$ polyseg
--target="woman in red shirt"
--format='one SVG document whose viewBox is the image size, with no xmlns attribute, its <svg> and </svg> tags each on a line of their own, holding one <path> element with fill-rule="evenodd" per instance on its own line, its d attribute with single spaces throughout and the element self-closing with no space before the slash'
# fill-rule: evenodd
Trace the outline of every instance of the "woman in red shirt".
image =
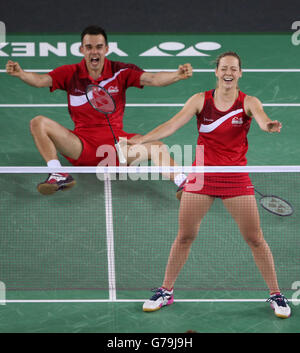
<svg viewBox="0 0 300 353">
<path fill-rule="evenodd" d="M 255 262 L 261 273 L 269 289 L 271 305 L 278 317 L 286 318 L 290 316 L 291 310 L 285 297 L 280 293 L 272 253 L 263 236 L 253 186 L 248 175 L 244 173 L 208 173 L 197 183 L 197 175 L 189 175 L 188 180 L 179 190 L 181 197 L 178 234 L 172 246 L 162 287 L 156 289 L 154 295 L 144 303 L 143 311 L 154 311 L 173 303 L 173 288 L 176 280 L 181 270 L 188 258 L 191 246 L 197 236 L 202 219 L 210 208 L 216 197 L 220 197 L 224 205 L 237 224 L 243 237 L 251 249 Z M 133 137 L 130 143 L 144 143 L 164 138 L 172 134 L 189 121 L 196 114 L 199 134 L 197 145 L 202 147 L 203 155 L 196 155 L 194 165 L 215 166 L 242 166 L 247 164 L 246 153 L 248 148 L 247 135 L 253 117 L 261 129 L 267 132 L 281 132 L 281 123 L 277 121 L 272 121 L 265 113 L 261 102 L 255 97 L 246 95 L 239 90 L 238 82 L 242 74 L 240 57 L 235 53 L 228 52 L 223 54 L 218 58 L 215 73 L 217 80 L 217 85 L 216 89 L 193 95 L 184 106 L 182 110 L 169 120 L 142 137 Z"/>
</svg>

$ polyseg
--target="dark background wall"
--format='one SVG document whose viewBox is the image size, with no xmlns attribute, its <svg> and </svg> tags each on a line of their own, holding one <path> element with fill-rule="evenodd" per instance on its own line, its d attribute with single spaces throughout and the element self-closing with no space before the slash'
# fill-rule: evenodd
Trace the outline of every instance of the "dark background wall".
<svg viewBox="0 0 300 353">
<path fill-rule="evenodd" d="M 300 19 L 300 0 L 294 0 L 205 0 L 153 0 L 149 1 L 143 0 L 113 0 L 109 1 L 97 0 L 31 0 L 26 1 L 16 0 L 0 0 L 0 21 L 5 22 L 7 33 L 18 32 L 79 32 L 88 24 L 100 24 L 109 32 L 223 32 L 286 32 L 290 31 L 293 22 Z"/>
</svg>

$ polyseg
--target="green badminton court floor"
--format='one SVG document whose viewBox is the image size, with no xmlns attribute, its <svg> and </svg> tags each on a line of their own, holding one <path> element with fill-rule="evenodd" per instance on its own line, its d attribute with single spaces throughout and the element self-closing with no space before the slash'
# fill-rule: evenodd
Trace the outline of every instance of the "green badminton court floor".
<svg viewBox="0 0 300 353">
<path fill-rule="evenodd" d="M 292 315 L 287 321 L 275 317 L 265 300 L 268 293 L 252 261 L 249 251 L 220 203 L 216 202 L 205 223 L 205 243 L 197 242 L 178 282 L 174 305 L 151 314 L 141 311 L 143 300 L 150 296 L 150 289 L 161 284 L 169 250 L 176 233 L 178 208 L 174 185 L 167 181 L 127 181 L 117 180 L 112 182 L 112 202 L 114 211 L 116 298 L 111 298 L 108 288 L 107 246 L 106 239 L 104 183 L 92 174 L 76 174 L 77 185 L 72 192 L 43 199 L 36 191 L 36 184 L 47 176 L 43 174 L 0 174 L 1 186 L 0 216 L 2 227 L 0 242 L 0 279 L 6 286 L 6 305 L 0 305 L 0 332 L 10 332 L 181 333 L 191 330 L 203 333 L 276 333 L 299 332 L 300 323 L 298 302 L 291 303 Z M 134 63 L 147 70 L 175 70 L 181 63 L 190 62 L 195 70 L 192 78 L 163 88 L 128 89 L 124 122 L 124 131 L 145 133 L 175 114 L 192 94 L 215 87 L 215 77 L 213 71 L 215 58 L 224 51 L 236 51 L 241 57 L 244 71 L 240 84 L 241 90 L 260 99 L 270 117 L 283 123 L 281 134 L 265 134 L 253 120 L 249 135 L 248 166 L 299 165 L 300 95 L 300 47 L 292 45 L 290 34 L 151 34 L 114 34 L 109 36 L 110 49 L 109 59 Z M 69 128 L 73 127 L 66 105 L 66 93 L 57 91 L 50 94 L 49 90 L 32 88 L 4 73 L 7 59 L 18 61 L 24 69 L 46 72 L 58 66 L 80 61 L 78 47 L 79 35 L 29 35 L 13 34 L 7 36 L 7 44 L 0 49 L 1 94 L 0 98 L 1 126 L 0 166 L 45 166 L 43 161 L 36 149 L 29 130 L 30 119 L 42 114 Z M 299 254 L 299 182 L 293 174 L 282 181 L 279 175 L 270 180 L 263 174 L 255 180 L 265 191 L 276 192 L 290 199 L 296 211 L 293 216 L 281 219 L 260 210 L 264 233 L 274 251 L 279 281 L 284 284 L 284 294 L 290 299 L 296 292 L 291 285 L 300 280 Z M 197 137 L 196 120 L 192 121 L 163 142 L 169 145 L 195 145 Z M 188 165 L 193 161 L 190 155 L 184 164 Z M 61 157 L 64 166 L 70 165 Z"/>
</svg>

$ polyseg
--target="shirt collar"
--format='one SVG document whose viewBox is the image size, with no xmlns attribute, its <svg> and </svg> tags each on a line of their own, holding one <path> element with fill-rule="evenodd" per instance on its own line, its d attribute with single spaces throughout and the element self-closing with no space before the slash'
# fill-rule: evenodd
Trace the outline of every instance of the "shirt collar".
<svg viewBox="0 0 300 353">
<path fill-rule="evenodd" d="M 110 61 L 106 58 L 105 57 L 104 64 L 104 65 L 102 73 L 96 81 L 99 82 L 110 77 L 111 77 L 112 72 L 111 69 L 111 65 Z M 79 64 L 79 77 L 82 78 L 88 78 L 92 81 L 94 81 L 89 75 L 86 65 L 85 59 L 83 58 L 81 62 Z"/>
</svg>

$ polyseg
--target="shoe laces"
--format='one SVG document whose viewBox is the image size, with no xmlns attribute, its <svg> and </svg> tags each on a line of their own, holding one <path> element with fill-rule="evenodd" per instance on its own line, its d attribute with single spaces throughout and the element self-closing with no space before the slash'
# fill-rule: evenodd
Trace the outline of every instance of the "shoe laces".
<svg viewBox="0 0 300 353">
<path fill-rule="evenodd" d="M 282 307 L 286 307 L 289 302 L 285 297 L 286 296 L 284 296 L 280 294 L 275 294 L 277 295 L 274 295 L 267 299 L 267 302 L 273 303 L 271 302 L 276 302 L 277 305 Z"/>
<path fill-rule="evenodd" d="M 171 295 L 164 290 L 165 289 L 159 288 L 154 288 L 150 290 L 155 293 L 151 298 L 152 299 L 149 299 L 154 301 L 161 297 L 166 298 L 164 297 L 169 296 Z"/>
<path fill-rule="evenodd" d="M 52 173 L 48 175 L 48 179 L 46 180 L 54 180 L 58 181 L 59 180 L 63 180 L 67 178 L 68 174 L 66 173 Z"/>
</svg>

